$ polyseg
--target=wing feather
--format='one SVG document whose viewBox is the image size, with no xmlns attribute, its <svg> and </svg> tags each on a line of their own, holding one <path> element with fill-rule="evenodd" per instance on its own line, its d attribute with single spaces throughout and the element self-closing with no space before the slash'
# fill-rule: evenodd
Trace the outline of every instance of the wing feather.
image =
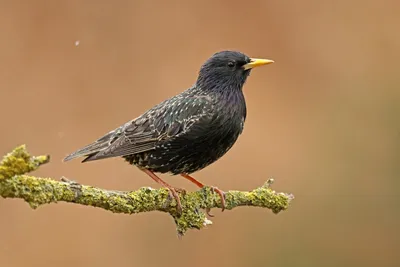
<svg viewBox="0 0 400 267">
<path fill-rule="evenodd" d="M 207 115 L 213 104 L 209 97 L 181 97 L 183 96 L 169 99 L 158 105 L 141 116 L 129 122 L 99 139 L 95 142 L 73 153 L 65 159 L 67 160 L 81 156 L 88 156 L 83 162 L 119 156 L 126 156 L 153 150 L 157 147 L 157 144 L 166 142 L 188 132 L 192 128 L 196 130 L 194 126 L 199 120 Z"/>
</svg>

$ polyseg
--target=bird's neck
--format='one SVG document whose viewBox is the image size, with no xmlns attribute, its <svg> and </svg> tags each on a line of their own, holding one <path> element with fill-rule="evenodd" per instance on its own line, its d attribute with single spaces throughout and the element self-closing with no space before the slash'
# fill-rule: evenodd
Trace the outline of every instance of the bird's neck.
<svg viewBox="0 0 400 267">
<path fill-rule="evenodd" d="M 198 79 L 194 87 L 203 92 L 207 94 L 218 94 L 226 96 L 237 94 L 242 94 L 242 91 L 243 83 L 237 83 L 230 81 L 227 82 L 215 81 L 212 79 Z"/>
<path fill-rule="evenodd" d="M 230 115 L 227 117 L 241 117 L 246 118 L 246 104 L 244 95 L 241 87 L 221 87 L 223 88 L 217 87 L 208 87 L 204 88 L 197 84 L 192 87 L 193 93 L 197 95 L 209 95 L 214 101 L 215 105 L 225 109 L 226 113 Z M 229 86 L 233 86 L 232 84 Z"/>
</svg>

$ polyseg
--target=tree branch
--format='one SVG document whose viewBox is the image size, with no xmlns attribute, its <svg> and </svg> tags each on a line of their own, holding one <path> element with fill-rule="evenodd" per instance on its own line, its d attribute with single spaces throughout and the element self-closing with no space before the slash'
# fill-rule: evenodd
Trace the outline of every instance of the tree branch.
<svg viewBox="0 0 400 267">
<path fill-rule="evenodd" d="M 124 213 L 129 214 L 153 211 L 159 211 L 168 213 L 173 217 L 177 227 L 178 234 L 182 235 L 189 229 L 200 229 L 212 223 L 206 216 L 203 210 L 221 207 L 221 203 L 218 194 L 214 193 L 211 188 L 207 187 L 195 192 L 180 194 L 183 209 L 182 214 L 178 214 L 175 200 L 170 198 L 168 190 L 164 189 L 153 189 L 149 187 L 127 192 L 107 190 L 85 185 L 82 185 L 64 178 L 59 181 L 48 178 L 40 178 L 24 174 L 35 170 L 41 165 L 49 162 L 50 156 L 30 156 L 24 146 L 20 146 L 4 157 L 0 164 L 0 195 L 4 198 L 19 198 L 24 200 L 34 209 L 44 204 L 62 201 L 101 208 L 116 213 Z M 264 185 L 249 192 L 231 191 L 226 192 L 226 210 L 241 206 L 250 206 L 267 208 L 276 213 L 287 209 L 293 198 L 292 194 L 278 193 L 269 188 L 273 180 L 269 180 Z"/>
</svg>

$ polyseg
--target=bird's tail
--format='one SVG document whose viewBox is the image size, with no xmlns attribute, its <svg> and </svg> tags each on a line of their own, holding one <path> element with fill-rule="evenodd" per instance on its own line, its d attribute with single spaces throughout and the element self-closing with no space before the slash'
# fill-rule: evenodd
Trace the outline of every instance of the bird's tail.
<svg viewBox="0 0 400 267">
<path fill-rule="evenodd" d="M 86 156 L 88 157 L 81 162 L 83 162 L 87 161 L 90 157 L 107 148 L 110 144 L 110 140 L 112 140 L 114 134 L 114 130 L 96 141 L 74 152 L 67 156 L 63 159 L 64 162 L 80 157 Z"/>
</svg>

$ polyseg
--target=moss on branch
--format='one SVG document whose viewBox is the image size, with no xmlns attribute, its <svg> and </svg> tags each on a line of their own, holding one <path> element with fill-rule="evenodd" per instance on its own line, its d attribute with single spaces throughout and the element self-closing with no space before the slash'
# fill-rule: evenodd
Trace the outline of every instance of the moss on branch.
<svg viewBox="0 0 400 267">
<path fill-rule="evenodd" d="M 0 163 L 0 195 L 4 198 L 19 198 L 25 200 L 32 208 L 36 208 L 43 204 L 54 203 L 61 201 L 102 208 L 112 212 L 129 214 L 153 211 L 159 211 L 168 213 L 174 218 L 178 232 L 181 236 L 189 229 L 200 229 L 212 222 L 206 216 L 204 209 L 221 208 L 221 203 L 219 197 L 211 188 L 207 187 L 195 192 L 180 194 L 183 212 L 179 214 L 176 208 L 176 201 L 170 198 L 167 188 L 155 189 L 147 187 L 134 191 L 113 191 L 80 184 L 63 178 L 59 181 L 48 178 L 42 178 L 26 175 L 26 173 L 36 170 L 41 165 L 49 162 L 49 156 L 42 156 L 34 157 L 29 155 L 24 146 L 20 146 L 10 153 L 6 155 Z M 235 191 L 226 191 L 226 209 L 230 210 L 239 206 L 251 206 L 267 208 L 276 213 L 287 209 L 293 198 L 292 194 L 278 193 L 270 188 L 272 180 L 268 180 L 264 185 L 249 192 Z"/>
</svg>

